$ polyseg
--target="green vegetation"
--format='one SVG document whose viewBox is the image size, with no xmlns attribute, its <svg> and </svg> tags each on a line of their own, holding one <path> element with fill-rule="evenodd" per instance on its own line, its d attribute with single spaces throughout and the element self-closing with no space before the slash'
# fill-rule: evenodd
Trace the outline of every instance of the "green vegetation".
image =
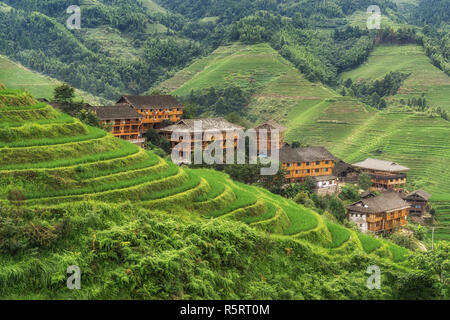
<svg viewBox="0 0 450 320">
<path fill-rule="evenodd" d="M 436 253 L 417 254 L 385 240 L 359 234 L 334 222 L 342 219 L 342 201 L 336 198 L 326 203 L 316 197 L 295 198 L 301 205 L 256 186 L 238 183 L 222 172 L 181 167 L 37 102 L 25 91 L 7 89 L 0 85 L 0 287 L 4 298 L 147 299 L 386 299 L 449 298 L 442 266 L 448 266 L 448 249 L 438 243 Z M 433 194 L 432 201 L 440 223 L 435 238 L 449 240 L 448 213 L 450 209 L 448 164 L 450 127 L 441 110 L 448 110 L 448 88 L 446 44 L 448 36 L 443 29 L 401 30 L 404 21 L 414 22 L 405 6 L 399 11 L 391 0 L 281 1 L 211 1 L 192 0 L 96 1 L 96 6 L 82 5 L 83 29 L 70 31 L 64 27 L 67 1 L 5 0 L 0 2 L 0 52 L 28 67 L 110 100 L 124 93 L 137 94 L 158 88 L 179 95 L 179 99 L 192 102 L 190 116 L 197 113 L 227 115 L 242 124 L 253 124 L 274 118 L 288 127 L 287 140 L 312 145 L 324 145 L 343 161 L 354 162 L 369 156 L 392 160 L 411 167 L 408 189 L 421 187 Z M 23 88 L 45 98 L 57 83 L 0 57 L 0 81 L 15 89 Z M 389 24 L 399 31 L 370 32 L 355 26 L 369 4 L 380 4 Z M 67 265 L 79 265 L 83 271 L 83 291 L 68 291 L 65 286 Z M 334 87 L 350 78 L 355 83 L 361 80 L 369 82 L 373 108 L 360 102 L 368 93 L 350 85 L 335 91 L 317 81 Z M 367 266 L 376 264 L 382 268 L 382 290 L 367 290 Z M 404 41 L 424 45 L 380 45 L 370 54 L 378 41 L 398 44 Z M 345 191 L 346 201 L 355 197 L 354 190 Z M 216 100 L 204 104 L 192 98 Z M 418 18 L 427 23 L 429 12 Z M 441 15 L 437 23 L 442 26 L 446 16 Z M 195 58 L 195 62 L 179 72 Z"/>
<path fill-rule="evenodd" d="M 0 82 L 3 82 L 8 88 L 23 89 L 31 93 L 35 98 L 46 98 L 48 99 L 52 97 L 54 88 L 59 84 L 59 81 L 49 77 L 30 70 L 21 65 L 16 63 L 5 57 L 0 55 Z M 84 91 L 78 90 L 76 92 L 77 98 L 81 98 L 90 103 L 99 103 L 100 99 Z"/>
<path fill-rule="evenodd" d="M 341 246 L 344 243 L 348 241 L 350 237 L 350 233 L 348 230 L 341 226 L 337 224 L 331 223 L 326 223 L 327 227 L 330 232 L 332 237 L 332 241 L 330 245 L 331 248 L 337 248 Z"/>
<path fill-rule="evenodd" d="M 396 262 L 402 261 L 406 259 L 410 254 L 410 251 L 402 247 L 390 243 L 389 245 L 388 243 L 389 250 L 390 250 L 393 257 L 393 261 Z"/>
<path fill-rule="evenodd" d="M 358 237 L 362 245 L 365 252 L 370 253 L 377 249 L 382 245 L 381 241 L 380 241 L 375 238 L 371 236 L 366 235 L 361 233 L 358 233 Z"/>
<path fill-rule="evenodd" d="M 391 97 L 391 100 L 400 101 L 400 99 L 407 100 L 424 96 L 431 107 L 449 110 L 450 92 L 450 77 L 431 64 L 429 60 L 425 55 L 423 49 L 417 45 L 381 45 L 376 47 L 370 56 L 368 62 L 362 66 L 351 71 L 343 73 L 340 77 L 344 80 L 350 78 L 354 81 L 371 79 L 373 81 L 384 77 L 391 72 L 400 72 L 410 74 L 404 81 L 400 89 L 396 95 Z"/>
<path fill-rule="evenodd" d="M 373 84 L 386 99 L 386 108 L 380 112 L 352 97 L 349 89 L 344 97 L 324 85 L 310 82 L 288 61 L 280 57 L 274 49 L 265 44 L 235 44 L 220 47 L 210 55 L 197 61 L 160 85 L 162 89 L 189 98 L 191 90 L 202 91 L 206 100 L 211 87 L 224 88 L 234 84 L 250 95 L 250 102 L 239 112 L 254 125 L 270 119 L 277 120 L 289 128 L 286 137 L 287 142 L 298 141 L 307 145 L 324 145 L 336 156 L 347 162 L 352 163 L 371 157 L 392 160 L 409 167 L 408 189 L 422 188 L 433 194 L 432 203 L 437 211 L 436 217 L 440 221 L 436 231 L 437 239 L 449 239 L 450 229 L 447 218 L 450 200 L 446 191 L 450 189 L 447 166 L 450 152 L 446 138 L 450 133 L 450 125 L 436 110 L 448 110 L 449 77 L 431 63 L 420 46 L 414 44 L 398 45 L 377 45 L 366 63 L 357 69 L 343 73 L 339 78 L 344 82 L 350 78 L 353 84 L 362 81 Z M 252 63 L 240 64 L 235 61 L 240 59 L 260 62 L 254 68 Z M 399 83 L 393 75 L 408 75 L 397 90 Z M 429 108 L 420 107 L 417 101 L 425 101 Z M 417 107 L 412 104 L 415 100 Z"/>
</svg>

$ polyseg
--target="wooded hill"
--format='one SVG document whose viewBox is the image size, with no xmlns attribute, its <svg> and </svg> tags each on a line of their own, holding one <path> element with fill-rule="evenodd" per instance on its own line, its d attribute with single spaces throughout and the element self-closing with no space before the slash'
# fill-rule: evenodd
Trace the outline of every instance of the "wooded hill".
<svg viewBox="0 0 450 320">
<path fill-rule="evenodd" d="M 189 64 L 196 58 L 207 55 L 223 44 L 238 41 L 249 43 L 267 42 L 306 76 L 308 80 L 319 81 L 336 86 L 339 73 L 358 66 L 365 61 L 373 48 L 373 41 L 377 35 L 376 31 L 368 31 L 365 26 L 351 27 L 355 15 L 366 10 L 369 5 L 379 5 L 387 18 L 400 26 L 422 25 L 426 22 L 438 27 L 446 18 L 431 21 L 425 17 L 420 19 L 414 14 L 415 6 L 405 11 L 389 0 L 364 1 L 356 0 L 299 1 L 290 0 L 281 2 L 271 1 L 197 1 L 159 0 L 159 5 L 152 1 L 116 0 L 95 1 L 37 0 L 2 0 L 0 4 L 0 53 L 31 69 L 45 74 L 95 95 L 112 100 L 125 93 L 141 94 Z M 447 31 L 443 36 L 431 31 L 425 41 L 430 50 L 426 52 L 442 70 L 448 70 L 448 56 L 445 47 L 448 42 Z M 69 4 L 81 6 L 82 30 L 69 30 L 64 26 L 69 16 L 65 11 Z M 425 0 L 420 2 L 421 10 L 426 17 L 428 10 L 444 10 L 448 2 L 443 0 L 435 0 L 431 9 Z"/>
</svg>

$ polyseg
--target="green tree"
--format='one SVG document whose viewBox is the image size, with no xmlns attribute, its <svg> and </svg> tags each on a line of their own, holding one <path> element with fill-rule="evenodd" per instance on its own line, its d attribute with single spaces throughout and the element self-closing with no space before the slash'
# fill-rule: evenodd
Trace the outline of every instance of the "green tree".
<svg viewBox="0 0 450 320">
<path fill-rule="evenodd" d="M 355 185 L 346 185 L 342 187 L 341 192 L 338 197 L 342 200 L 349 200 L 353 202 L 355 202 L 359 200 L 360 199 L 358 189 Z"/>
<path fill-rule="evenodd" d="M 75 89 L 67 84 L 64 83 L 59 86 L 55 87 L 54 92 L 54 100 L 58 102 L 65 103 L 72 103 L 73 100 L 75 96 Z"/>
<path fill-rule="evenodd" d="M 414 232 L 415 237 L 419 240 L 423 240 L 425 235 L 425 232 L 423 227 L 419 224 Z"/>
<path fill-rule="evenodd" d="M 372 184 L 371 180 L 371 176 L 369 174 L 365 173 L 361 173 L 359 176 L 358 183 L 360 188 L 364 190 L 368 190 L 371 186 Z"/>
<path fill-rule="evenodd" d="M 184 105 L 183 112 L 183 118 L 186 119 L 194 119 L 197 117 L 198 113 L 198 107 L 196 104 L 192 103 L 188 103 Z"/>
<path fill-rule="evenodd" d="M 343 222 L 346 217 L 346 210 L 343 201 L 339 199 L 339 198 L 335 196 L 331 196 L 328 200 L 328 202 L 327 206 L 329 211 L 336 217 L 338 221 Z"/>
<path fill-rule="evenodd" d="M 146 141 L 156 146 L 160 146 L 160 136 L 156 131 L 156 130 L 152 128 L 143 134 L 144 139 L 145 137 L 146 139 Z"/>
<path fill-rule="evenodd" d="M 302 184 L 302 189 L 307 191 L 309 194 L 313 194 L 316 184 L 311 176 L 307 176 Z"/>
<path fill-rule="evenodd" d="M 100 120 L 98 118 L 91 110 L 82 109 L 79 113 L 78 116 L 79 119 L 84 123 L 88 125 L 97 127 L 101 128 Z"/>
<path fill-rule="evenodd" d="M 434 250 L 430 250 L 423 252 L 419 252 L 414 255 L 412 260 L 412 264 L 418 268 L 425 271 L 430 272 L 437 276 L 439 280 L 443 285 L 447 286 L 447 290 L 449 290 L 450 281 L 450 244 L 446 241 L 439 241 L 434 245 Z"/>
</svg>

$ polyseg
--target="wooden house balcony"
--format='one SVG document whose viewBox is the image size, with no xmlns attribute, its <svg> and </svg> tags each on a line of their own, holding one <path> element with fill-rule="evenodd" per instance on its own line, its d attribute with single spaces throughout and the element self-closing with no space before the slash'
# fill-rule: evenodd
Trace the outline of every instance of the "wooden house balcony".
<svg viewBox="0 0 450 320">
<path fill-rule="evenodd" d="M 383 217 L 376 216 L 374 217 L 368 216 L 367 218 L 367 222 L 374 223 L 379 222 L 383 220 Z"/>
</svg>

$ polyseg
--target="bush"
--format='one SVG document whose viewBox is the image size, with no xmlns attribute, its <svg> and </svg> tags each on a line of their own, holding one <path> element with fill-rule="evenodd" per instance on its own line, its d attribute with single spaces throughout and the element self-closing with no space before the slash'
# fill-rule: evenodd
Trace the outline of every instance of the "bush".
<svg viewBox="0 0 450 320">
<path fill-rule="evenodd" d="M 359 175 L 359 178 L 358 183 L 360 188 L 364 190 L 368 190 L 371 186 L 372 184 L 370 175 L 366 173 L 363 173 Z"/>
<path fill-rule="evenodd" d="M 417 229 L 414 230 L 414 233 L 415 237 L 419 240 L 423 240 L 425 235 L 425 232 L 423 227 L 419 224 L 417 228 Z"/>
<path fill-rule="evenodd" d="M 390 240 L 394 243 L 405 248 L 412 250 L 416 250 L 418 247 L 417 243 L 415 241 L 413 236 L 409 234 L 401 232 L 395 232 L 397 233 L 393 233 L 390 237 Z"/>
<path fill-rule="evenodd" d="M 342 187 L 342 190 L 339 196 L 340 199 L 345 201 L 348 200 L 352 202 L 355 202 L 359 200 L 360 198 L 359 194 L 358 189 L 355 185 L 346 185 Z"/>
<path fill-rule="evenodd" d="M 7 193 L 7 199 L 12 205 L 19 206 L 23 205 L 26 199 L 25 192 L 23 189 L 24 188 L 17 187 L 13 187 L 9 189 Z"/>
<path fill-rule="evenodd" d="M 343 222 L 346 217 L 346 210 L 342 200 L 334 196 L 331 196 L 328 200 L 327 206 L 329 211 L 335 216 L 338 221 Z"/>
</svg>

